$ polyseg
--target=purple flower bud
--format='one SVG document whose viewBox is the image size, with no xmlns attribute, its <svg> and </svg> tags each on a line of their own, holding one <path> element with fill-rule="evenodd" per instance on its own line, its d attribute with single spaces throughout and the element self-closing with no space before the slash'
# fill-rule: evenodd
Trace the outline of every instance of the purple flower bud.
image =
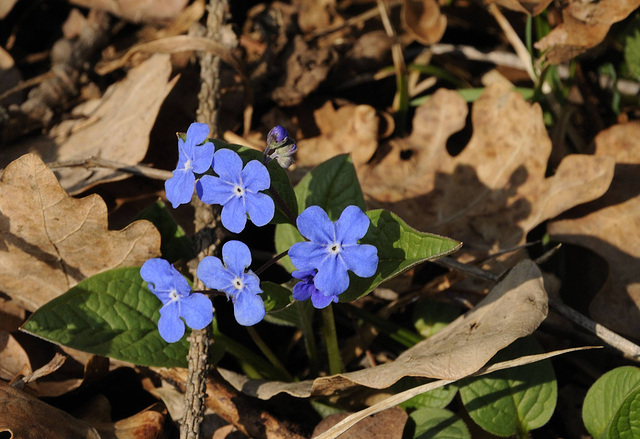
<svg viewBox="0 0 640 439">
<path fill-rule="evenodd" d="M 275 149 L 283 145 L 288 139 L 289 135 L 286 129 L 279 125 L 270 130 L 267 136 L 267 149 Z"/>
<path fill-rule="evenodd" d="M 293 163 L 293 155 L 297 150 L 297 146 L 294 140 L 290 138 L 288 132 L 282 126 L 278 125 L 269 132 L 267 136 L 267 146 L 264 152 L 263 161 L 265 164 L 274 159 L 280 164 L 280 166 L 286 169 Z"/>
</svg>

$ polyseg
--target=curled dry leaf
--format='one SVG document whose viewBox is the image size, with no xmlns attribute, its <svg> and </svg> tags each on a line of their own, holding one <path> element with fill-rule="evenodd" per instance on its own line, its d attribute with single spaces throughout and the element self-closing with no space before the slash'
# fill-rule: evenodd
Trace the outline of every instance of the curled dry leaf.
<svg viewBox="0 0 640 439">
<path fill-rule="evenodd" d="M 104 10 L 123 19 L 138 23 L 141 22 L 155 22 L 171 20 L 183 9 L 189 0 L 71 0 L 71 3 L 88 8 L 99 9 Z"/>
<path fill-rule="evenodd" d="M 402 7 L 401 17 L 403 26 L 413 38 L 422 44 L 426 45 L 430 45 L 438 43 L 444 34 L 447 24 L 446 18 L 441 12 L 437 2 L 434 0 L 405 0 Z"/>
<path fill-rule="evenodd" d="M 327 102 L 320 108 L 314 112 L 315 121 L 320 131 L 320 135 L 316 137 L 298 141 L 298 149 L 296 163 L 298 167 L 310 167 L 315 166 L 339 154 L 350 153 L 356 167 L 365 163 L 372 157 L 378 145 L 377 141 L 379 120 L 373 107 L 366 105 L 346 105 L 335 110 L 331 102 Z"/>
<path fill-rule="evenodd" d="M 368 369 L 294 383 L 252 381 L 243 376 L 221 369 L 221 373 L 235 388 L 264 400 L 283 392 L 298 397 L 326 395 L 358 385 L 379 389 L 387 388 L 403 377 L 410 376 L 446 379 L 457 379 L 471 375 L 487 363 L 495 353 L 512 343 L 516 339 L 531 334 L 545 318 L 548 310 L 547 299 L 540 270 L 531 260 L 524 260 L 514 267 L 512 271 L 473 309 L 457 319 L 435 335 L 421 342 L 404 352 L 393 362 Z"/>
<path fill-rule="evenodd" d="M 398 407 L 394 407 L 365 418 L 341 436 L 340 439 L 357 439 L 361 438 L 380 439 L 401 439 L 408 416 L 406 411 Z M 325 418 L 315 427 L 312 438 L 319 435 L 347 417 L 349 413 L 336 413 Z"/>
<path fill-rule="evenodd" d="M 0 162 L 5 165 L 27 151 L 37 154 L 45 161 L 62 161 L 97 157 L 135 166 L 145 157 L 149 144 L 149 136 L 162 103 L 175 84 L 177 78 L 170 80 L 171 67 L 169 55 L 158 54 L 132 69 L 123 80 L 111 86 L 105 93 L 101 100 L 93 106 L 75 126 L 63 128 L 63 124 L 53 129 L 59 131 L 73 131 L 69 138 L 62 135 L 55 139 L 44 137 L 4 149 L 0 154 Z M 82 167 L 61 168 L 57 172 L 62 186 L 70 193 L 78 193 L 95 184 L 126 178 L 129 174 L 107 169 L 86 169 Z"/>
<path fill-rule="evenodd" d="M 640 274 L 639 268 L 640 248 L 640 188 L 638 177 L 640 173 L 640 123 L 629 123 L 614 126 L 601 132 L 596 138 L 596 156 L 614 156 L 616 161 L 615 174 L 610 188 L 602 198 L 572 211 L 572 218 L 558 220 L 549 224 L 548 231 L 555 240 L 579 245 L 590 249 L 599 254 L 607 261 L 609 268 L 607 280 L 590 305 L 590 311 L 593 318 L 600 323 L 613 329 L 636 338 L 640 332 Z"/>
<path fill-rule="evenodd" d="M 76 418 L 0 381 L 0 432 L 10 432 L 9 437 L 20 438 L 32 438 L 65 439 L 73 438 L 82 439 L 102 439 L 97 431 L 87 423 Z"/>
<path fill-rule="evenodd" d="M 640 6 L 640 0 L 621 0 L 583 1 L 571 0 L 562 11 L 563 23 L 558 26 L 534 45 L 541 51 L 549 50 L 544 56 L 551 65 L 567 61 L 602 42 L 610 29 L 611 25 L 624 19 Z"/>
<path fill-rule="evenodd" d="M 26 310 L 32 311 L 66 291 L 83 279 L 97 273 L 113 268 L 127 266 L 138 266 L 148 259 L 160 255 L 160 234 L 149 221 L 136 221 L 120 231 L 109 231 L 107 221 L 107 208 L 103 200 L 96 194 L 80 199 L 72 198 L 63 190 L 54 175 L 38 157 L 28 154 L 8 165 L 0 180 L 0 289 Z"/>
<path fill-rule="evenodd" d="M 0 330 L 0 379 L 8 381 L 12 380 L 20 375 L 28 375 L 32 373 L 30 360 L 26 352 L 11 334 L 5 331 Z"/>
<path fill-rule="evenodd" d="M 96 423 L 93 425 L 99 432 L 103 438 L 132 439 L 156 439 L 161 437 L 164 430 L 164 424 L 167 413 L 167 411 L 163 404 L 157 403 L 144 410 L 128 418 L 112 423 Z"/>
<path fill-rule="evenodd" d="M 464 150 L 454 158 L 448 154 L 446 144 L 449 137 L 465 125 L 468 104 L 454 91 L 440 90 L 416 111 L 411 137 L 392 143 L 390 152 L 379 162 L 359 168 L 359 177 L 370 207 L 384 207 L 395 212 L 415 228 L 447 236 L 465 243 L 465 247 L 455 254 L 457 258 L 468 261 L 474 259 L 478 251 L 484 256 L 525 243 L 527 233 L 539 224 L 577 205 L 597 198 L 605 192 L 612 180 L 614 163 L 611 157 L 570 155 L 561 162 L 554 176 L 545 179 L 547 162 L 551 152 L 551 145 L 539 105 L 526 103 L 521 96 L 502 84 L 495 84 L 488 87 L 474 104 L 472 114 L 473 135 Z M 496 267 L 500 272 L 510 266 Z"/>
</svg>

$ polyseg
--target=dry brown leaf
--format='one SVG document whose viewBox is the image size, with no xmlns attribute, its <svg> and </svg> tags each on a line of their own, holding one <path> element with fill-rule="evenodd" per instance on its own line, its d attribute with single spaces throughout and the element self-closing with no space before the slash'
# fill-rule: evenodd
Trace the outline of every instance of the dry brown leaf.
<svg viewBox="0 0 640 439">
<path fill-rule="evenodd" d="M 403 26 L 413 38 L 422 44 L 426 45 L 430 45 L 438 43 L 444 34 L 447 26 L 447 21 L 445 16 L 441 12 L 437 2 L 434 0 L 405 0 L 402 7 L 401 17 Z"/>
<path fill-rule="evenodd" d="M 119 231 L 108 231 L 106 204 L 97 194 L 80 199 L 71 198 L 61 187 L 54 175 L 38 157 L 28 154 L 13 162 L 7 167 L 0 181 L 0 289 L 26 310 L 33 311 L 70 288 L 86 277 L 112 268 L 141 265 L 145 260 L 160 255 L 160 234 L 149 221 L 137 221 Z"/>
<path fill-rule="evenodd" d="M 495 3 L 499 5 L 515 11 L 533 15 L 537 15 L 546 9 L 547 7 L 553 0 L 484 0 L 488 4 Z"/>
<path fill-rule="evenodd" d="M 71 3 L 88 8 L 104 10 L 124 19 L 134 22 L 154 22 L 171 20 L 180 13 L 189 0 L 70 0 Z"/>
<path fill-rule="evenodd" d="M 124 79 L 110 87 L 100 101 L 84 114 L 85 118 L 72 127 L 62 123 L 55 131 L 74 130 L 68 139 L 61 135 L 54 140 L 44 137 L 4 149 L 0 154 L 0 162 L 5 165 L 26 152 L 31 152 L 40 156 L 47 162 L 89 158 L 93 156 L 135 166 L 145 157 L 149 144 L 149 135 L 154 124 L 159 110 L 167 95 L 173 87 L 177 78 L 170 80 L 171 66 L 169 55 L 157 54 L 130 71 Z M 95 184 L 127 178 L 128 174 L 106 169 L 86 169 L 82 167 L 60 169 L 57 173 L 63 187 L 70 193 L 78 193 Z"/>
<path fill-rule="evenodd" d="M 313 167 L 339 154 L 350 153 L 356 167 L 367 162 L 372 156 L 378 145 L 377 137 L 379 120 L 373 107 L 366 105 L 346 105 L 335 110 L 331 102 L 327 102 L 320 108 L 314 112 L 315 123 L 320 131 L 320 136 L 298 141 L 298 149 L 296 163 L 297 167 Z"/>
<path fill-rule="evenodd" d="M 0 381 L 0 432 L 10 432 L 10 437 L 19 438 L 42 439 L 67 439 L 71 438 L 84 439 L 102 439 L 97 431 L 88 424 L 75 418 L 70 415 Z"/>
<path fill-rule="evenodd" d="M 8 381 L 12 380 L 20 375 L 28 375 L 32 373 L 30 360 L 26 352 L 10 333 L 0 330 L 0 379 Z"/>
<path fill-rule="evenodd" d="M 598 198 L 606 191 L 612 178 L 614 163 L 612 157 L 568 156 L 560 164 L 553 177 L 544 178 L 552 145 L 542 119 L 542 111 L 538 105 L 525 102 L 520 95 L 501 84 L 488 86 L 474 105 L 472 113 L 473 135 L 464 150 L 454 158 L 446 150 L 447 138 L 465 125 L 468 104 L 455 92 L 441 89 L 416 111 L 413 123 L 413 132 L 409 138 L 391 144 L 391 150 L 381 162 L 360 168 L 359 176 L 370 207 L 384 207 L 392 210 L 415 228 L 444 235 L 465 242 L 465 246 L 455 256 L 467 261 L 474 258 L 474 248 L 484 255 L 512 248 L 525 242 L 527 233 L 540 223 L 582 203 Z"/>
<path fill-rule="evenodd" d="M 562 12 L 563 22 L 535 44 L 536 48 L 543 51 L 550 50 L 544 55 L 548 62 L 555 64 L 567 61 L 603 41 L 612 24 L 621 21 L 640 6 L 640 0 L 616 0 L 586 1 L 571 0 Z"/>
<path fill-rule="evenodd" d="M 601 255 L 608 262 L 609 270 L 607 281 L 590 305 L 590 311 L 593 318 L 600 323 L 613 329 L 636 338 L 640 332 L 640 141 L 640 123 L 628 123 L 615 126 L 601 132 L 596 138 L 596 156 L 615 156 L 616 161 L 615 174 L 610 188 L 604 196 L 572 213 L 572 219 L 557 220 L 549 224 L 549 233 L 556 240 L 586 247 Z"/>
<path fill-rule="evenodd" d="M 376 439 L 401 439 L 408 416 L 406 411 L 398 407 L 394 407 L 380 412 L 364 419 L 339 437 L 342 439 L 357 439 L 361 438 Z M 312 438 L 324 432 L 347 417 L 349 413 L 336 413 L 325 418 L 315 427 Z"/>
<path fill-rule="evenodd" d="M 164 430 L 164 424 L 167 413 L 166 409 L 162 403 L 157 403 L 144 410 L 128 418 L 112 423 L 101 424 L 97 423 L 93 425 L 100 433 L 103 438 L 126 439 L 156 439 L 161 437 Z"/>
<path fill-rule="evenodd" d="M 314 395 L 326 395 L 358 385 L 379 389 L 388 388 L 404 376 L 412 376 L 445 379 L 458 379 L 476 372 L 490 360 L 496 352 L 512 343 L 516 339 L 531 334 L 547 316 L 547 298 L 539 268 L 530 260 L 524 260 L 517 265 L 475 308 L 457 319 L 435 335 L 421 342 L 404 352 L 394 362 L 367 369 L 294 383 L 252 381 L 243 376 L 224 370 L 219 371 L 235 388 L 264 400 L 283 392 L 298 397 L 308 397 Z"/>
</svg>

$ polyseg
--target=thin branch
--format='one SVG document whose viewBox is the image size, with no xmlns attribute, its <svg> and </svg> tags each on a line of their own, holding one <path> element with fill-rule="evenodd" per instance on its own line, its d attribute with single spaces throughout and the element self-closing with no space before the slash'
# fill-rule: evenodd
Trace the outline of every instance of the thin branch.
<svg viewBox="0 0 640 439">
<path fill-rule="evenodd" d="M 93 168 L 112 169 L 120 172 L 147 177 L 151 179 L 166 180 L 172 177 L 172 172 L 153 168 L 145 165 L 131 165 L 120 162 L 105 159 L 98 157 L 87 157 L 89 158 L 68 160 L 62 161 L 48 162 L 47 165 L 50 169 L 56 169 L 68 167 L 83 167 L 87 169 Z"/>
</svg>

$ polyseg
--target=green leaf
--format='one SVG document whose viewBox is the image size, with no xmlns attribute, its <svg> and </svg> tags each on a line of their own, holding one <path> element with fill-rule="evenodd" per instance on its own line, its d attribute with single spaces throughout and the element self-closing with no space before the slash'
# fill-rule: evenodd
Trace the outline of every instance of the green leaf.
<svg viewBox="0 0 640 439">
<path fill-rule="evenodd" d="M 416 329 L 422 337 L 427 338 L 435 334 L 445 327 L 460 315 L 459 309 L 451 305 L 445 303 L 427 299 L 422 299 L 416 303 L 413 309 L 412 316 L 413 322 Z"/>
<path fill-rule="evenodd" d="M 613 439 L 632 439 L 640 437 L 640 387 L 629 394 L 624 400 L 612 421 L 609 431 L 609 436 Z"/>
<path fill-rule="evenodd" d="M 624 56 L 630 75 L 636 79 L 640 78 L 640 29 L 636 27 L 625 37 Z"/>
<path fill-rule="evenodd" d="M 361 243 L 374 245 L 378 250 L 379 263 L 375 275 L 368 278 L 360 278 L 349 272 L 350 284 L 348 289 L 339 296 L 341 302 L 352 301 L 369 293 L 381 283 L 394 277 L 425 261 L 432 260 L 452 253 L 459 249 L 462 244 L 455 240 L 428 233 L 420 232 L 407 225 L 403 220 L 393 213 L 385 210 L 380 209 L 366 212 L 372 223 Z"/>
<path fill-rule="evenodd" d="M 301 212 L 308 207 L 314 205 L 320 206 L 325 210 L 332 221 L 337 220 L 344 209 L 350 205 L 356 205 L 364 211 L 366 208 L 363 195 L 350 156 L 346 155 L 339 155 L 322 163 L 307 174 L 295 187 L 295 192 L 298 202 L 298 212 Z M 289 249 L 294 243 L 304 241 L 304 238 L 300 235 L 295 226 L 287 224 L 280 224 L 276 227 L 275 238 L 276 252 L 280 253 Z M 295 269 L 288 256 L 279 261 L 290 273 Z"/>
<path fill-rule="evenodd" d="M 465 380 L 460 388 L 461 398 L 471 418 L 486 431 L 499 436 L 512 436 L 517 434 L 522 438 L 531 430 L 542 426 L 548 422 L 555 408 L 557 397 L 557 385 L 554 372 L 550 361 L 546 360 L 532 365 L 522 366 L 495 372 L 486 376 Z M 496 362 L 516 358 L 526 355 L 541 353 L 542 349 L 533 337 L 528 337 L 519 340 L 501 351 L 494 358 Z"/>
<path fill-rule="evenodd" d="M 268 281 L 263 281 L 260 285 L 263 290 L 261 296 L 265 304 L 265 308 L 267 312 L 271 312 L 283 308 L 293 300 L 291 291 L 285 287 Z"/>
<path fill-rule="evenodd" d="M 186 235 L 184 231 L 176 222 L 163 201 L 159 200 L 142 211 L 135 219 L 145 219 L 153 223 L 161 234 L 161 251 L 162 257 L 171 263 L 181 260 L 189 260 L 195 256 L 191 241 Z"/>
<path fill-rule="evenodd" d="M 471 439 L 470 434 L 464 422 L 457 416 L 448 410 L 439 408 L 426 408 L 417 410 L 410 414 L 403 438 L 424 439 Z M 415 429 L 411 435 L 407 430 L 415 424 Z"/>
<path fill-rule="evenodd" d="M 412 409 L 437 408 L 445 408 L 454 398 L 458 390 L 457 384 L 453 383 L 446 386 L 437 388 L 413 397 L 399 405 L 406 410 Z M 392 392 L 397 393 L 434 381 L 435 380 L 415 377 L 405 377 L 392 386 Z"/>
<path fill-rule="evenodd" d="M 65 293 L 41 307 L 28 319 L 21 329 L 38 337 L 82 351 L 114 358 L 145 366 L 168 367 L 187 367 L 186 357 L 188 352 L 187 335 L 175 343 L 168 343 L 160 337 L 157 327 L 161 303 L 152 292 L 148 290 L 139 273 L 140 267 L 127 267 L 110 270 L 93 276 L 82 281 Z M 216 342 L 213 355 L 219 355 L 219 350 L 225 347 Z"/>
<path fill-rule="evenodd" d="M 607 430 L 627 396 L 640 387 L 640 368 L 629 366 L 614 369 L 604 374 L 592 385 L 587 394 L 584 401 L 582 415 L 585 426 L 588 432 L 595 438 L 602 436 Z"/>
<path fill-rule="evenodd" d="M 274 159 L 268 163 L 267 167 L 271 180 L 271 186 L 277 193 L 294 217 L 298 214 L 298 205 L 294 191 L 286 172 Z M 230 144 L 218 139 L 210 139 L 215 145 L 216 151 L 221 148 L 231 149 L 239 154 L 245 164 L 252 160 L 262 161 L 263 153 L 254 149 L 234 144 Z M 281 224 L 290 223 L 290 219 L 275 199 L 274 200 L 276 207 L 274 218 L 270 223 L 277 224 Z M 268 193 L 273 197 L 273 193 Z"/>
</svg>

